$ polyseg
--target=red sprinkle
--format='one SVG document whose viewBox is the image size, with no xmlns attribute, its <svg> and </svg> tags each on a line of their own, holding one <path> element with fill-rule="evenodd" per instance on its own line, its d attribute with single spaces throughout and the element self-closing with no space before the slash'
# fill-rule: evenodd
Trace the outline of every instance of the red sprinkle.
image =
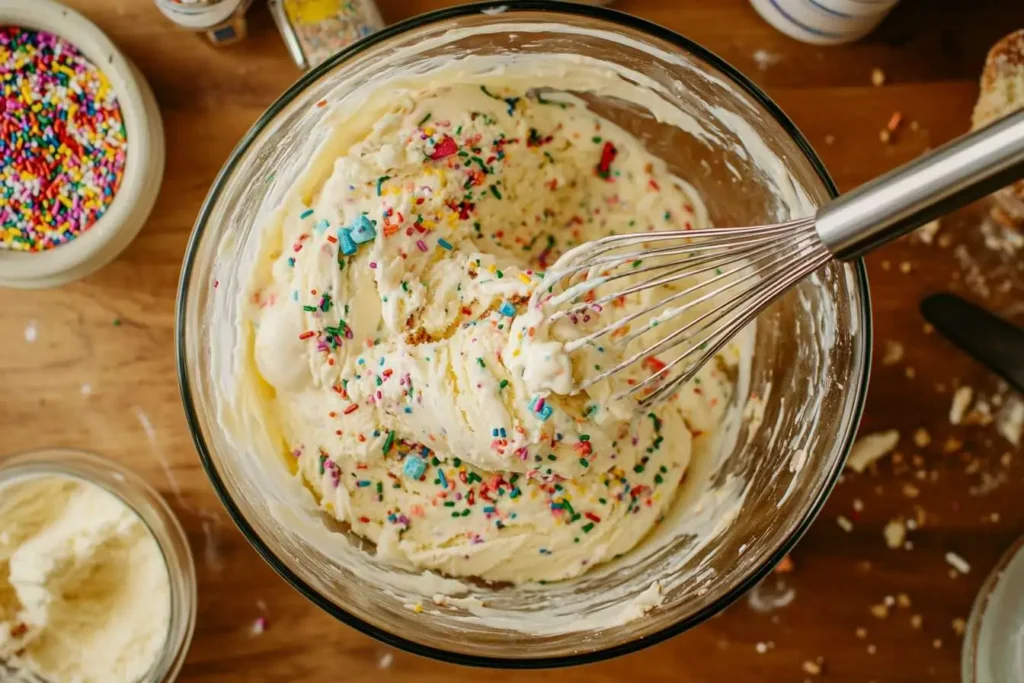
<svg viewBox="0 0 1024 683">
<path fill-rule="evenodd" d="M 586 518 L 596 523 L 601 523 L 601 518 L 595 514 L 591 512 L 585 512 L 584 515 Z"/>
<path fill-rule="evenodd" d="M 343 411 L 344 414 L 350 414 L 359 408 L 358 404 L 353 403 L 346 407 Z"/>
<path fill-rule="evenodd" d="M 308 339 L 312 337 L 316 334 L 314 331 L 306 331 L 300 334 L 299 335 L 299 339 L 302 340 Z"/>
<path fill-rule="evenodd" d="M 611 169 L 611 165 L 617 155 L 617 148 L 610 142 L 606 141 L 602 149 L 600 160 L 596 168 L 597 175 L 604 179 L 610 179 Z"/>
<path fill-rule="evenodd" d="M 430 157 L 433 160 L 439 160 L 455 154 L 458 152 L 458 145 L 452 137 L 445 135 L 441 141 L 435 145 L 434 150 Z"/>
<path fill-rule="evenodd" d="M 666 364 L 653 356 L 649 356 L 643 360 L 642 365 L 653 372 L 658 372 L 662 370 L 666 367 Z"/>
</svg>

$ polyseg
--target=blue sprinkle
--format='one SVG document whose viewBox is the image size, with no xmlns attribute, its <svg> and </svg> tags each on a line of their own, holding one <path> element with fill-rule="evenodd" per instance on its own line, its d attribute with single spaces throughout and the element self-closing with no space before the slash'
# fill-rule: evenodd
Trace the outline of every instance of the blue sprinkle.
<svg viewBox="0 0 1024 683">
<path fill-rule="evenodd" d="M 293 257 L 289 257 L 287 261 L 289 266 L 292 267 L 296 266 L 295 265 L 295 258 Z"/>
<path fill-rule="evenodd" d="M 483 512 L 488 514 L 490 513 L 494 513 L 496 510 L 494 506 L 487 506 L 483 507 Z"/>
<path fill-rule="evenodd" d="M 449 242 L 443 238 L 438 239 L 438 246 L 444 249 L 449 251 L 453 250 L 453 246 Z"/>
<path fill-rule="evenodd" d="M 426 462 L 420 458 L 412 455 L 406 457 L 403 467 L 403 474 L 408 477 L 415 479 L 419 479 L 424 474 L 426 467 Z"/>
<path fill-rule="evenodd" d="M 373 241 L 376 235 L 375 229 L 369 218 L 365 215 L 360 215 L 350 224 L 351 236 L 354 241 L 358 244 Z"/>
<path fill-rule="evenodd" d="M 405 406 L 404 408 L 404 412 L 407 414 L 411 414 L 412 412 L 412 408 L 409 406 Z"/>
<path fill-rule="evenodd" d="M 321 232 L 326 230 L 329 226 L 329 221 L 326 219 L 321 219 L 314 225 L 314 229 Z"/>
<path fill-rule="evenodd" d="M 351 256 L 357 252 L 357 246 L 352 238 L 350 230 L 346 228 L 341 228 L 338 233 L 341 252 L 345 255 Z"/>
<path fill-rule="evenodd" d="M 447 481 L 443 471 L 438 467 L 438 477 L 443 488 L 447 488 Z"/>
<path fill-rule="evenodd" d="M 371 482 L 367 480 L 359 480 L 361 481 L 357 481 L 357 486 L 361 488 L 370 486 Z"/>
<path fill-rule="evenodd" d="M 314 213 L 313 209 L 307 209 L 307 210 L 301 213 L 299 217 L 302 219 L 308 218 L 310 216 Z"/>
<path fill-rule="evenodd" d="M 512 317 L 516 314 L 516 309 L 514 305 L 508 301 L 504 301 L 498 311 L 503 315 L 507 317 Z"/>
<path fill-rule="evenodd" d="M 430 449 L 424 445 L 421 449 L 420 453 L 423 458 L 427 458 L 428 457 L 430 453 Z"/>
<path fill-rule="evenodd" d="M 505 428 L 504 429 L 503 427 L 499 429 L 499 433 L 502 438 L 505 438 L 507 435 Z"/>
<path fill-rule="evenodd" d="M 529 405 L 530 408 L 543 422 L 550 418 L 553 413 L 553 408 L 549 403 L 545 402 L 543 406 L 538 409 L 538 406 L 542 398 L 538 396 L 531 401 Z"/>
<path fill-rule="evenodd" d="M 497 428 L 493 428 L 492 431 L 492 436 L 494 437 L 498 437 L 499 435 L 499 429 Z"/>
</svg>

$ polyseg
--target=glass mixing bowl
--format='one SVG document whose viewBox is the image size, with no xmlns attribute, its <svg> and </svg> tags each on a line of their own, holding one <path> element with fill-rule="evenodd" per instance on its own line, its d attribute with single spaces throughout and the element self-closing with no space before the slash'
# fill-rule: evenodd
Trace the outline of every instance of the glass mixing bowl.
<svg viewBox="0 0 1024 683">
<path fill-rule="evenodd" d="M 470 55 L 515 60 L 556 53 L 613 64 L 627 82 L 652 93 L 679 116 L 658 118 L 629 100 L 582 93 L 590 108 L 630 131 L 700 193 L 716 226 L 759 224 L 808 214 L 837 193 L 819 159 L 791 121 L 751 82 L 712 53 L 674 33 L 625 14 L 567 3 L 522 2 L 511 8 L 496 4 L 464 6 L 414 18 L 371 36 L 307 74 L 270 107 L 233 152 L 205 201 L 187 250 L 178 302 L 178 363 L 183 400 L 199 455 L 223 503 L 254 547 L 296 589 L 339 620 L 399 648 L 457 663 L 513 667 L 547 667 L 588 662 L 636 650 L 695 626 L 724 608 L 768 573 L 810 525 L 840 473 L 861 414 L 869 370 L 870 313 L 864 265 L 829 264 L 760 316 L 747 403 L 738 405 L 738 427 L 714 458 L 694 463 L 679 505 L 684 505 L 678 528 L 662 523 L 656 534 L 624 559 L 570 582 L 515 587 L 469 584 L 461 600 L 430 600 L 421 587 L 424 578 L 377 560 L 369 547 L 318 515 L 312 499 L 286 472 L 281 454 L 266 454 L 265 442 L 228 432 L 221 411 L 233 386 L 230 368 L 239 333 L 234 323 L 245 275 L 255 255 L 261 213 L 276 205 L 321 138 L 316 124 L 332 108 L 315 106 L 325 98 L 337 103 L 392 76 L 426 73 L 445 61 Z M 662 586 L 661 604 L 646 602 L 655 579 Z M 435 576 L 438 593 L 455 589 Z"/>
</svg>

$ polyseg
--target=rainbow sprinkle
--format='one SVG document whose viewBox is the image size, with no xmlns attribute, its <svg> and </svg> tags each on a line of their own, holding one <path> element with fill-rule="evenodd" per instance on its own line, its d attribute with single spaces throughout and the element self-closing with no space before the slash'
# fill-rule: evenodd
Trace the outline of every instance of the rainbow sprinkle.
<svg viewBox="0 0 1024 683">
<path fill-rule="evenodd" d="M 8 26 L 0 28 L 0 160 L 0 249 L 39 252 L 67 243 L 92 226 L 106 212 L 121 182 L 126 159 L 127 138 L 119 105 L 108 79 L 70 43 L 50 33 Z"/>
</svg>

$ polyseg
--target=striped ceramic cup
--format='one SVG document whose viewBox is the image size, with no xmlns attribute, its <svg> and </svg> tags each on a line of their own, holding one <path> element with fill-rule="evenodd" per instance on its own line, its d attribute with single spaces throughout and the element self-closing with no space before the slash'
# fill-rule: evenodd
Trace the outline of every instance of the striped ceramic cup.
<svg viewBox="0 0 1024 683">
<path fill-rule="evenodd" d="M 851 42 L 859 39 L 875 28 L 900 0 L 750 0 L 753 6 L 763 18 L 783 33 L 804 42 L 820 44 L 837 44 Z"/>
</svg>

